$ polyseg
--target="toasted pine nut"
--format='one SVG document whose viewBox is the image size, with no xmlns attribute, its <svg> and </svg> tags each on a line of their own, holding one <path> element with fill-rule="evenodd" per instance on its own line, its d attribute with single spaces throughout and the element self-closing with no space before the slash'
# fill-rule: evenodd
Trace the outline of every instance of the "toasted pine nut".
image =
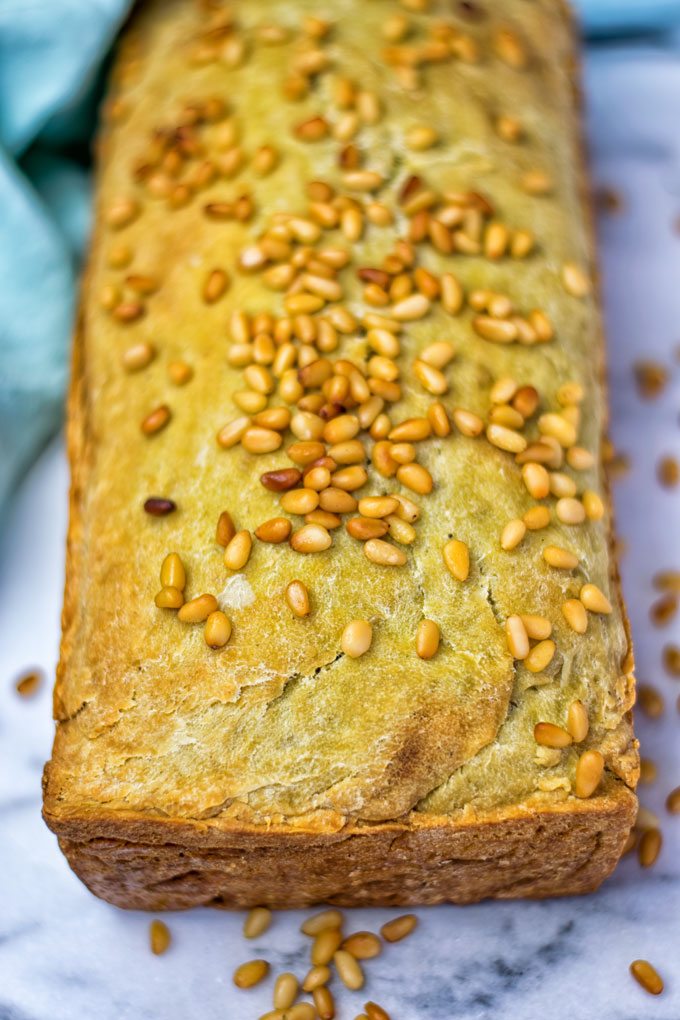
<svg viewBox="0 0 680 1020">
<path fill-rule="evenodd" d="M 595 750 L 590 750 L 583 753 L 578 760 L 576 767 L 575 788 L 576 797 L 588 798 L 595 792 L 601 780 L 604 769 L 604 759 L 601 753 Z"/>
<path fill-rule="evenodd" d="M 252 545 L 252 538 L 249 531 L 245 530 L 241 530 L 235 534 L 225 549 L 224 558 L 224 564 L 230 569 L 236 571 L 241 570 L 248 561 L 251 553 Z"/>
<path fill-rule="evenodd" d="M 364 552 L 367 558 L 378 565 L 387 566 L 401 566 L 405 564 L 407 559 L 406 554 L 395 546 L 379 538 L 370 538 L 364 545 Z"/>
<path fill-rule="evenodd" d="M 612 605 L 599 588 L 593 584 L 589 583 L 583 585 L 579 593 L 579 599 L 588 611 L 594 613 L 607 615 L 613 612 Z"/>
<path fill-rule="evenodd" d="M 582 634 L 586 632 L 588 627 L 588 616 L 587 611 L 582 602 L 577 599 L 568 599 L 561 607 L 564 616 L 570 628 L 578 634 Z"/>
<path fill-rule="evenodd" d="M 527 443 L 526 439 L 520 433 L 499 424 L 491 423 L 486 427 L 486 434 L 487 438 L 491 444 L 505 451 L 513 453 L 520 453 L 526 449 Z"/>
<path fill-rule="evenodd" d="M 398 466 L 396 474 L 397 480 L 411 490 L 420 494 L 426 494 L 432 491 L 433 485 L 433 480 L 428 470 L 420 464 L 414 462 Z"/>
<path fill-rule="evenodd" d="M 544 560 L 551 566 L 557 569 L 570 570 L 575 569 L 578 565 L 579 561 L 577 556 L 569 551 L 559 547 L 549 545 L 544 548 L 543 553 Z"/>
<path fill-rule="evenodd" d="M 332 543 L 332 537 L 325 527 L 315 524 L 305 524 L 303 527 L 293 533 L 290 539 L 290 545 L 295 551 L 306 554 L 321 552 L 329 548 Z"/>
<path fill-rule="evenodd" d="M 552 630 L 552 625 L 548 618 L 534 614 L 520 614 L 521 618 L 526 630 L 528 637 L 533 640 L 542 641 L 550 637 Z"/>
<path fill-rule="evenodd" d="M 281 447 L 283 439 L 280 433 L 272 429 L 254 426 L 248 428 L 243 435 L 241 439 L 242 446 L 249 452 L 255 454 L 263 454 L 273 452 Z"/>
<path fill-rule="evenodd" d="M 390 1020 L 388 1013 L 379 1005 L 371 1001 L 364 1003 L 364 1008 L 367 1020 Z"/>
<path fill-rule="evenodd" d="M 364 975 L 361 966 L 353 955 L 345 949 L 338 949 L 335 953 L 333 959 L 339 976 L 346 987 L 352 990 L 357 990 L 364 986 Z"/>
<path fill-rule="evenodd" d="M 583 493 L 582 500 L 586 515 L 589 520 L 601 520 L 605 512 L 605 507 L 602 499 L 599 494 L 591 490 L 587 490 Z"/>
<path fill-rule="evenodd" d="M 579 699 L 570 704 L 567 715 L 567 730 L 575 743 L 580 743 L 587 737 L 589 729 L 589 721 L 587 709 Z"/>
<path fill-rule="evenodd" d="M 233 420 L 221 428 L 217 435 L 217 441 L 223 448 L 227 449 L 237 444 L 251 424 L 251 419 L 244 416 Z"/>
<path fill-rule="evenodd" d="M 514 659 L 522 660 L 526 658 L 530 649 L 528 636 L 521 617 L 517 615 L 512 615 L 507 618 L 506 625 L 506 632 L 508 648 Z"/>
<path fill-rule="evenodd" d="M 342 934 L 339 927 L 328 927 L 323 929 L 315 935 L 314 941 L 311 950 L 311 961 L 314 966 L 327 965 L 332 959 L 334 954 L 339 947 L 342 941 Z"/>
<path fill-rule="evenodd" d="M 216 610 L 207 617 L 204 630 L 204 638 L 209 647 L 215 649 L 220 648 L 227 644 L 231 635 L 232 627 L 231 622 L 224 612 Z"/>
<path fill-rule="evenodd" d="M 443 438 L 449 435 L 451 431 L 451 426 L 447 412 L 444 406 L 439 402 L 434 402 L 428 409 L 428 419 L 431 425 L 433 433 L 438 437 Z"/>
<path fill-rule="evenodd" d="M 244 937 L 250 939 L 258 937 L 263 934 L 269 929 L 272 919 L 272 912 L 268 908 L 262 907 L 256 907 L 249 911 L 244 922 L 243 929 Z"/>
<path fill-rule="evenodd" d="M 299 488 L 290 490 L 282 494 L 280 501 L 281 508 L 288 513 L 301 516 L 311 512 L 319 505 L 319 494 L 315 489 L 309 488 Z"/>
<path fill-rule="evenodd" d="M 472 412 L 462 408 L 455 408 L 452 414 L 454 422 L 458 430 L 464 435 L 471 437 L 475 437 L 481 434 L 484 428 L 484 423 L 482 418 Z"/>
<path fill-rule="evenodd" d="M 515 519 L 508 522 L 503 529 L 500 542 L 502 549 L 510 551 L 517 547 L 524 538 L 527 529 L 525 523 L 519 519 Z"/>
<path fill-rule="evenodd" d="M 160 576 L 160 582 L 163 587 L 172 587 L 177 589 L 183 591 L 186 585 L 186 573 L 180 557 L 177 553 L 170 553 L 164 559 L 161 567 Z"/>
<path fill-rule="evenodd" d="M 427 438 L 431 435 L 432 429 L 432 425 L 428 418 L 411 418 L 403 421 L 396 425 L 389 431 L 388 438 L 393 442 L 416 442 Z"/>
<path fill-rule="evenodd" d="M 229 283 L 229 276 L 224 270 L 218 269 L 214 269 L 209 274 L 204 283 L 202 292 L 203 300 L 207 303 L 211 304 L 216 302 L 224 295 Z"/>
<path fill-rule="evenodd" d="M 347 522 L 346 527 L 349 534 L 360 541 L 365 541 L 375 538 L 380 538 L 388 532 L 389 528 L 387 521 L 380 519 L 372 519 L 364 517 L 356 517 Z"/>
<path fill-rule="evenodd" d="M 401 940 L 411 933 L 417 925 L 418 921 L 417 917 L 412 914 L 407 914 L 396 918 L 388 922 L 381 927 L 380 932 L 384 940 L 393 943 Z"/>
<path fill-rule="evenodd" d="M 184 604 L 184 597 L 182 592 L 177 588 L 170 586 L 164 586 L 156 595 L 154 600 L 156 607 L 164 609 L 178 609 Z"/>
<path fill-rule="evenodd" d="M 449 388 L 448 382 L 445 376 L 441 370 L 422 360 L 416 359 L 413 364 L 413 373 L 426 391 L 433 395 L 441 395 L 446 393 Z"/>
<path fill-rule="evenodd" d="M 319 986 L 312 991 L 313 998 L 316 1011 L 320 1020 L 332 1020 L 335 1016 L 335 1004 L 331 991 L 325 986 Z"/>
<path fill-rule="evenodd" d="M 192 599 L 184 604 L 178 612 L 178 617 L 182 622 L 193 623 L 204 622 L 212 613 L 216 612 L 219 608 L 216 598 L 211 594 L 203 594 Z"/>
<path fill-rule="evenodd" d="M 347 937 L 342 944 L 341 948 L 347 951 L 357 960 L 371 959 L 379 955 L 382 951 L 382 945 L 380 940 L 374 933 L 365 931 L 359 931 Z"/>
<path fill-rule="evenodd" d="M 660 830 L 656 827 L 646 829 L 642 835 L 638 847 L 638 859 L 641 866 L 645 868 L 651 867 L 656 861 L 660 852 L 662 844 L 662 836 Z"/>
<path fill-rule="evenodd" d="M 275 1009 L 286 1010 L 293 1005 L 297 996 L 299 987 L 297 979 L 295 975 L 289 972 L 284 972 L 277 977 L 275 984 L 273 996 L 273 1004 Z"/>
<path fill-rule="evenodd" d="M 160 405 L 149 413 L 143 420 L 141 424 L 141 429 L 143 433 L 150 436 L 160 431 L 166 427 L 170 420 L 171 416 L 171 411 L 167 405 Z"/>
<path fill-rule="evenodd" d="M 302 984 L 303 991 L 307 992 L 311 992 L 319 986 L 327 984 L 331 977 L 331 972 L 329 967 L 324 965 L 318 965 L 312 967 L 307 974 Z"/>
<path fill-rule="evenodd" d="M 564 728 L 548 722 L 538 722 L 534 728 L 534 738 L 539 745 L 559 749 L 571 745 L 572 741 L 571 735 Z"/>
<path fill-rule="evenodd" d="M 631 963 L 629 969 L 630 973 L 641 987 L 650 994 L 659 995 L 664 989 L 664 984 L 662 978 L 652 964 L 647 961 L 639 958 Z"/>
<path fill-rule="evenodd" d="M 151 922 L 149 930 L 151 951 L 155 955 L 161 955 L 165 953 L 170 946 L 171 940 L 171 934 L 166 924 L 159 920 L 155 919 Z"/>
<path fill-rule="evenodd" d="M 124 369 L 130 373 L 139 371 L 148 366 L 155 356 L 156 352 L 152 344 L 147 342 L 140 342 L 130 347 L 124 352 L 121 360 Z"/>
<path fill-rule="evenodd" d="M 292 528 L 291 522 L 287 518 L 277 517 L 264 522 L 256 528 L 255 533 L 256 537 L 261 541 L 275 544 L 283 542 L 289 538 Z"/>
<path fill-rule="evenodd" d="M 242 964 L 236 968 L 233 977 L 234 984 L 238 987 L 244 989 L 250 988 L 257 984 L 265 978 L 269 971 L 269 963 L 261 959 L 255 959 Z"/>
<path fill-rule="evenodd" d="M 344 919 L 342 912 L 336 909 L 327 909 L 312 915 L 303 922 L 300 927 L 300 931 L 304 934 L 311 936 L 315 936 L 328 928 L 341 928 Z"/>
<path fill-rule="evenodd" d="M 545 436 L 550 436 L 556 439 L 562 447 L 569 447 L 575 445 L 577 438 L 576 429 L 567 419 L 560 414 L 554 413 L 547 413 L 540 416 L 538 420 L 538 427 L 541 434 Z"/>
<path fill-rule="evenodd" d="M 416 293 L 410 295 L 397 303 L 392 307 L 391 314 L 393 318 L 400 322 L 417 320 L 422 318 L 429 312 L 431 305 L 430 301 L 422 294 Z"/>
<path fill-rule="evenodd" d="M 367 652 L 371 646 L 373 633 L 370 622 L 363 620 L 355 620 L 345 626 L 341 640 L 341 646 L 343 653 L 352 658 L 358 658 Z"/>
<path fill-rule="evenodd" d="M 444 561 L 448 569 L 454 578 L 462 582 L 468 578 L 470 565 L 469 556 L 469 550 L 466 544 L 459 540 L 455 539 L 451 539 L 444 545 L 443 552 Z"/>
<path fill-rule="evenodd" d="M 524 660 L 524 665 L 533 673 L 537 673 L 543 671 L 550 663 L 553 659 L 556 647 L 552 640 L 548 639 L 539 642 L 532 648 Z"/>
<path fill-rule="evenodd" d="M 550 509 L 546 506 L 534 506 L 527 511 L 522 518 L 523 522 L 528 530 L 539 530 L 547 526 L 550 522 Z"/>
<path fill-rule="evenodd" d="M 439 647 L 440 641 L 440 630 L 438 625 L 434 621 L 427 619 L 422 619 L 418 626 L 416 636 L 416 650 L 417 654 L 421 659 L 428 660 L 432 658 L 436 653 Z"/>
<path fill-rule="evenodd" d="M 358 511 L 362 516 L 370 518 L 383 518 L 395 513 L 399 506 L 399 502 L 396 498 L 389 496 L 374 496 L 360 499 L 358 505 Z"/>
</svg>

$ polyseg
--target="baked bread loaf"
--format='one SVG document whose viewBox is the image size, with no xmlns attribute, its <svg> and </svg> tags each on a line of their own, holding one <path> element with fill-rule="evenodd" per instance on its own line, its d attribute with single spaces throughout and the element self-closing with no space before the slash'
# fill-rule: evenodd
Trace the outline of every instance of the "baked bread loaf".
<svg viewBox="0 0 680 1020">
<path fill-rule="evenodd" d="M 161 909 L 195 905 L 409 904 L 576 893 L 594 889 L 615 865 L 634 819 L 637 754 L 629 717 L 633 697 L 632 654 L 618 586 L 602 463 L 603 357 L 575 86 L 574 32 L 557 0 L 328 0 L 264 0 L 255 4 L 158 0 L 143 5 L 121 44 L 105 112 L 94 236 L 77 329 L 68 433 L 73 479 L 61 658 L 55 692 L 56 742 L 45 775 L 45 817 L 73 868 L 96 894 L 123 907 Z"/>
</svg>

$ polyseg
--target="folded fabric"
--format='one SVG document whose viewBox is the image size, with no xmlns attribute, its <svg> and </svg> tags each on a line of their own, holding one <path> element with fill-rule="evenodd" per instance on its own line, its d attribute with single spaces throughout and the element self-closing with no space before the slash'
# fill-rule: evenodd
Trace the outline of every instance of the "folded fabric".
<svg viewBox="0 0 680 1020">
<path fill-rule="evenodd" d="M 92 128 L 91 104 L 83 103 L 96 80 L 96 73 L 129 6 L 129 0 L 0 0 L 0 514 L 19 475 L 60 422 L 67 373 L 68 341 L 72 320 L 76 263 L 88 227 L 88 176 L 84 169 L 59 154 L 59 147 L 87 141 Z M 43 133 L 52 152 L 31 148 Z"/>
<path fill-rule="evenodd" d="M 89 169 L 64 155 L 87 145 L 93 128 L 99 69 L 132 0 L 0 0 L 0 516 L 6 506 L 7 498 L 20 475 L 61 420 L 77 268 L 89 229 Z M 575 0 L 586 31 L 610 34 L 635 28 L 663 27 L 680 20 L 680 0 Z"/>
</svg>

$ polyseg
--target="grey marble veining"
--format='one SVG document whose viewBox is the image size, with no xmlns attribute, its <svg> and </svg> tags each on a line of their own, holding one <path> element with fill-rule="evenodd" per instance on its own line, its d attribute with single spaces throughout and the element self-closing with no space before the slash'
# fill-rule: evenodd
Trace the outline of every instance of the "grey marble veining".
<svg viewBox="0 0 680 1020">
<path fill-rule="evenodd" d="M 660 400 L 644 404 L 635 392 L 630 365 L 638 358 L 653 358 L 673 366 L 673 350 L 680 341 L 680 236 L 672 227 L 680 212 L 680 57 L 639 47 L 633 51 L 611 51 L 589 61 L 590 134 L 598 182 L 614 187 L 624 195 L 625 212 L 601 220 L 614 436 L 618 447 L 631 455 L 634 470 L 616 486 L 617 519 L 628 550 L 623 562 L 624 583 L 636 640 L 639 676 L 663 690 L 670 708 L 660 721 L 637 720 L 644 752 L 658 763 L 660 779 L 640 792 L 644 803 L 663 818 L 664 848 L 657 866 L 646 872 L 629 856 L 596 896 L 545 902 L 503 902 L 420 910 L 419 929 L 403 943 L 388 947 L 381 958 L 368 962 L 365 993 L 338 993 L 338 1017 L 352 1020 L 368 997 L 380 1002 L 396 1020 L 680 1020 L 680 819 L 667 817 L 662 804 L 669 789 L 680 783 L 679 718 L 674 705 L 680 686 L 664 676 L 660 660 L 663 644 L 680 638 L 677 623 L 660 632 L 649 626 L 648 609 L 654 595 L 650 579 L 657 569 L 680 565 L 680 492 L 663 492 L 655 481 L 655 463 L 662 453 L 680 454 L 680 362 L 675 360 L 671 384 Z M 170 952 L 158 960 L 149 953 L 146 914 L 119 911 L 93 898 L 73 876 L 40 818 L 40 773 L 52 739 L 49 684 L 31 701 L 19 700 L 11 687 L 14 676 L 30 665 L 40 665 L 51 677 L 56 662 L 61 594 L 67 481 L 61 440 L 47 451 L 23 485 L 0 546 L 0 1020 L 191 1020 L 251 1020 L 270 1007 L 273 978 L 246 994 L 231 985 L 233 967 L 256 954 L 268 958 L 274 971 L 306 972 L 307 949 L 297 912 L 279 913 L 271 930 L 252 945 L 241 938 L 242 916 L 204 910 L 166 916 L 174 937 Z M 666 979 L 666 992 L 656 1000 L 648 996 L 628 977 L 628 964 L 636 957 L 651 958 Z M 351 929 L 376 928 L 396 911 L 355 910 L 348 921 Z"/>
</svg>

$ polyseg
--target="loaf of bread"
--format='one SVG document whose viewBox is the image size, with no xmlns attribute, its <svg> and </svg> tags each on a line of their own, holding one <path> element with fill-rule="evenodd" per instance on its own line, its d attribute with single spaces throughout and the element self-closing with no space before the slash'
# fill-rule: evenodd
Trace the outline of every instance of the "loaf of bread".
<svg viewBox="0 0 680 1020">
<path fill-rule="evenodd" d="M 45 817 L 74 870 L 95 893 L 122 907 L 154 909 L 215 905 L 411 904 L 586 892 L 596 887 L 617 862 L 636 812 L 637 751 L 631 728 L 632 654 L 618 584 L 603 466 L 603 355 L 587 194 L 581 155 L 573 27 L 559 0 L 280 0 L 153 0 L 142 5 L 120 45 L 101 132 L 94 236 L 77 326 L 69 427 L 72 491 L 62 650 L 55 695 L 56 741 L 45 775 Z"/>
</svg>

